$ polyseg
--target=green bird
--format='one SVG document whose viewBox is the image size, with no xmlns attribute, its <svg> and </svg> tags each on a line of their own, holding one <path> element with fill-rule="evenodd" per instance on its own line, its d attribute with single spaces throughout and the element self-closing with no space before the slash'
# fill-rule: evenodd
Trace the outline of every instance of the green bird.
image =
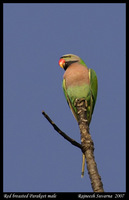
<svg viewBox="0 0 129 200">
<path fill-rule="evenodd" d="M 97 81 L 97 77 L 95 71 L 92 69 L 88 69 L 88 68 L 82 59 L 76 55 L 72 54 L 66 54 L 62 56 L 59 61 L 59 66 L 63 68 L 65 71 L 64 75 L 63 76 L 63 81 L 62 85 L 65 97 L 70 108 L 76 120 L 79 121 L 79 117 L 77 113 L 77 110 L 74 103 L 76 99 L 82 99 L 82 98 L 86 100 L 87 115 L 88 125 L 90 124 L 94 108 L 96 102 L 98 85 Z M 85 156 L 83 153 L 82 170 L 81 177 L 85 176 L 84 175 L 85 161 Z"/>
</svg>

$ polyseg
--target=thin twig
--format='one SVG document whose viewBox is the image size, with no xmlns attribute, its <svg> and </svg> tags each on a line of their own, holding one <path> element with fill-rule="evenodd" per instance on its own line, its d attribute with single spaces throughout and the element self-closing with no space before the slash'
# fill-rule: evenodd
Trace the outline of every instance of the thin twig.
<svg viewBox="0 0 129 200">
<path fill-rule="evenodd" d="M 77 142 L 71 138 L 62 131 L 59 129 L 59 128 L 51 119 L 43 110 L 42 113 L 44 116 L 49 122 L 58 133 L 62 136 L 73 145 L 81 149 L 82 151 L 82 145 Z"/>
</svg>

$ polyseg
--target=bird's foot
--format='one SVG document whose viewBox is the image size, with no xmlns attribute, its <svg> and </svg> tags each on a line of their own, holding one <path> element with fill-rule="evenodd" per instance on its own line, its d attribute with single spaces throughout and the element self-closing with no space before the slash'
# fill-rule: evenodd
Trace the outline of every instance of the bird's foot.
<svg viewBox="0 0 129 200">
<path fill-rule="evenodd" d="M 75 99 L 74 104 L 75 108 L 77 106 L 82 106 L 84 102 L 85 100 L 86 102 L 85 98 L 78 98 L 76 99 Z"/>
</svg>

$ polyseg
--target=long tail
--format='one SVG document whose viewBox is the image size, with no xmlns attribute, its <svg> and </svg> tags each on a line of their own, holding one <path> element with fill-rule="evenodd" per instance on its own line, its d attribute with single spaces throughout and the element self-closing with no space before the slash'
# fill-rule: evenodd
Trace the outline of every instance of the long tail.
<svg viewBox="0 0 129 200">
<path fill-rule="evenodd" d="M 85 177 L 84 176 L 85 164 L 85 154 L 82 154 L 82 167 L 81 178 Z"/>
<path fill-rule="evenodd" d="M 86 100 L 82 98 L 83 99 L 76 99 L 75 102 L 75 106 L 79 107 L 77 108 L 81 108 L 81 109 L 77 109 L 78 111 L 78 115 L 82 117 L 77 118 L 79 119 L 78 120 L 79 127 L 86 123 L 88 124 L 87 116 L 85 115 L 86 111 L 87 104 Z M 83 152 L 82 157 L 82 169 L 81 176 L 83 179 L 84 176 L 85 164 L 86 158 L 85 160 L 85 155 Z M 82 103 L 85 102 L 85 104 Z"/>
</svg>

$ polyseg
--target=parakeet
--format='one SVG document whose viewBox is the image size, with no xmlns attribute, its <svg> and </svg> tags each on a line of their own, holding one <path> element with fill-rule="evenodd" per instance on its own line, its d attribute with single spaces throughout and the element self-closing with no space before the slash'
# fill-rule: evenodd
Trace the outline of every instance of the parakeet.
<svg viewBox="0 0 129 200">
<path fill-rule="evenodd" d="M 91 120 L 94 108 L 96 102 L 98 86 L 97 77 L 95 71 L 92 69 L 88 69 L 88 68 L 82 59 L 76 55 L 72 54 L 66 54 L 61 57 L 60 58 L 59 62 L 59 66 L 63 68 L 65 71 L 64 75 L 63 76 L 63 80 L 62 85 L 65 97 L 70 108 L 74 116 L 78 123 L 79 120 L 76 107 L 75 107 L 74 103 L 76 99 L 83 98 L 86 100 L 87 106 L 87 115 L 88 125 L 89 125 Z M 85 160 L 85 156 L 83 153 L 82 170 L 82 178 L 84 175 Z"/>
</svg>

